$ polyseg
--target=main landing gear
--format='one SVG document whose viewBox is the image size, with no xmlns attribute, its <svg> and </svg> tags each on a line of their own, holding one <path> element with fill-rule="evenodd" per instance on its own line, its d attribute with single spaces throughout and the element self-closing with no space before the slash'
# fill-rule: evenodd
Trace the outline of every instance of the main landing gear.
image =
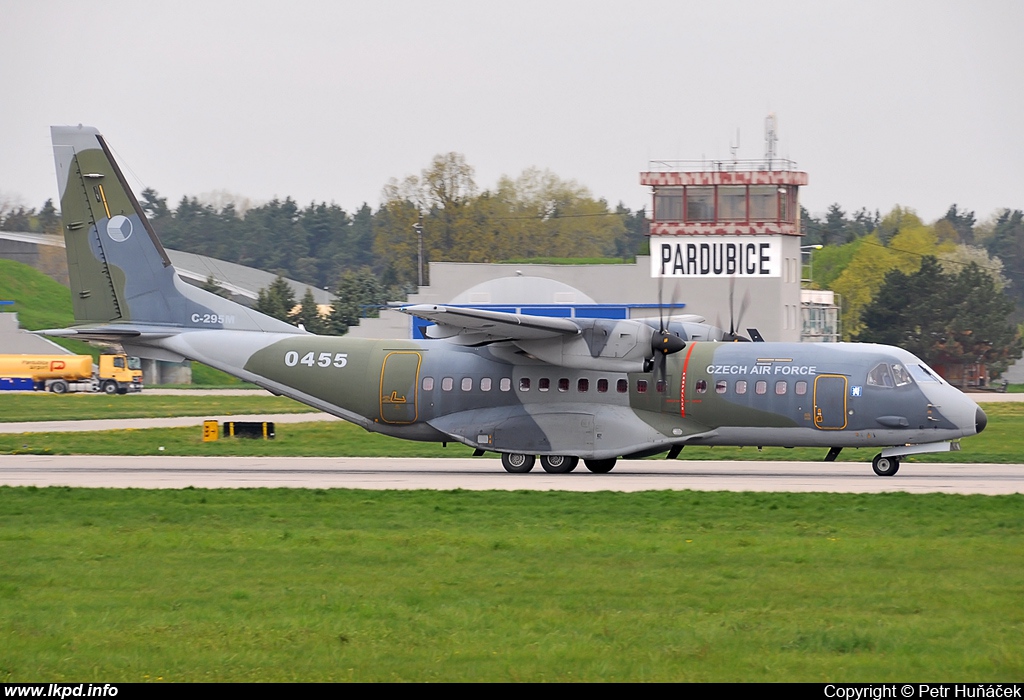
<svg viewBox="0 0 1024 700">
<path fill-rule="evenodd" d="M 505 470 L 510 473 L 528 473 L 533 469 L 536 460 L 536 456 L 516 453 L 502 453 L 501 458 L 502 464 Z"/>
<path fill-rule="evenodd" d="M 879 476 L 893 476 L 899 471 L 899 461 L 898 457 L 885 457 L 880 453 L 874 457 L 872 464 L 873 471 Z"/>
<path fill-rule="evenodd" d="M 562 474 L 572 472 L 579 464 L 579 458 L 574 456 L 554 455 L 545 455 L 540 457 L 540 463 L 545 472 L 553 474 Z M 534 467 L 537 460 L 536 456 L 517 453 L 502 453 L 501 458 L 502 465 L 507 472 L 517 474 L 530 472 Z M 595 460 L 591 458 L 583 461 L 590 472 L 602 474 L 610 472 L 616 464 L 616 458 Z"/>
<path fill-rule="evenodd" d="M 546 472 L 555 474 L 568 473 L 574 470 L 579 462 L 579 457 L 556 455 L 540 457 L 541 466 Z"/>
</svg>

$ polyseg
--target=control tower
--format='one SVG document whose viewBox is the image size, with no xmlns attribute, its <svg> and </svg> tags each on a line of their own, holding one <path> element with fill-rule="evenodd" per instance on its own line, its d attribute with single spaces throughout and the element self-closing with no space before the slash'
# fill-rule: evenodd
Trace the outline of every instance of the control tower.
<svg viewBox="0 0 1024 700">
<path fill-rule="evenodd" d="M 678 282 L 687 298 L 693 300 L 688 309 L 716 322 L 716 314 L 726 327 L 735 319 L 740 333 L 751 327 L 779 329 L 778 336 L 766 340 L 799 342 L 802 269 L 799 188 L 808 183 L 808 174 L 797 169 L 795 162 L 775 157 L 775 118 L 770 115 L 766 129 L 766 152 L 763 160 L 683 161 L 651 161 L 648 170 L 640 174 L 641 184 L 651 187 L 653 206 L 650 227 L 651 276 L 669 278 Z M 741 298 L 749 300 L 740 319 Z M 735 297 L 734 308 L 728 309 L 729 298 Z"/>
</svg>

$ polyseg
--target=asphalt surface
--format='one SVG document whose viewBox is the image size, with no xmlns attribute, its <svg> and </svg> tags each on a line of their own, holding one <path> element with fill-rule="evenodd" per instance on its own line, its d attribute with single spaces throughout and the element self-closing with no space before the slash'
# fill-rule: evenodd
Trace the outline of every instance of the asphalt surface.
<svg viewBox="0 0 1024 700">
<path fill-rule="evenodd" d="M 564 490 L 573 491 L 710 490 L 800 492 L 819 491 L 869 493 L 900 491 L 917 493 L 934 492 L 990 495 L 1024 493 L 1024 465 L 963 464 L 949 465 L 905 462 L 896 477 L 876 477 L 867 463 L 621 460 L 611 474 L 591 474 L 582 464 L 573 474 L 547 475 L 538 465 L 531 474 L 515 475 L 504 472 L 498 459 L 316 458 L 294 457 L 64 456 L 17 455 L 0 457 L 0 485 L 162 488 L 296 488 Z M 249 415 L 0 423 L 0 433 L 87 431 L 135 428 L 198 426 L 205 420 L 266 420 L 281 423 L 338 420 L 324 413 Z M 253 394 L 253 390 L 152 390 L 161 394 Z M 978 403 L 1024 400 L 1024 394 L 972 394 Z"/>
<path fill-rule="evenodd" d="M 905 463 L 895 477 L 876 477 L 867 463 L 621 460 L 611 474 L 591 474 L 582 465 L 572 474 L 551 475 L 538 468 L 527 474 L 506 474 L 497 459 L 316 458 L 284 457 L 72 456 L 21 455 L 0 457 L 0 484 L 9 485 L 158 488 L 353 488 L 370 489 L 623 491 L 665 490 L 876 493 L 898 491 L 914 493 L 1003 494 L 1024 493 L 1024 469 L 1019 465 L 968 464 L 960 465 Z"/>
</svg>

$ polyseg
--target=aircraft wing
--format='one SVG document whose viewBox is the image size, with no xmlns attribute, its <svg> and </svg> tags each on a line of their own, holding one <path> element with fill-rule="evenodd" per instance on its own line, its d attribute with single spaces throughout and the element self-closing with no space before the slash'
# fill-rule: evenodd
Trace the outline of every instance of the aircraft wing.
<svg viewBox="0 0 1024 700">
<path fill-rule="evenodd" d="M 478 346 L 502 342 L 511 343 L 528 356 L 558 366 L 599 371 L 633 372 L 648 371 L 649 362 L 657 353 L 668 354 L 681 350 L 686 344 L 676 336 L 660 332 L 653 326 L 637 320 L 621 319 L 558 318 L 509 313 L 439 305 L 414 305 L 401 308 L 403 312 L 437 323 L 426 330 L 426 336 L 468 346 Z"/>
<path fill-rule="evenodd" d="M 582 332 L 580 326 L 570 319 L 537 316 L 491 311 L 449 306 L 424 304 L 402 307 L 400 311 L 435 323 L 436 325 L 427 329 L 427 337 L 439 339 L 447 339 L 458 344 L 473 346 L 505 341 L 527 341 L 576 336 Z"/>
</svg>

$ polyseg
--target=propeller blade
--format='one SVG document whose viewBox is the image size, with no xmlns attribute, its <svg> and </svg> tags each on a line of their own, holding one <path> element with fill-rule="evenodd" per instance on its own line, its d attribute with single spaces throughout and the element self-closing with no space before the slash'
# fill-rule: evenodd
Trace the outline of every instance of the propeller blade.
<svg viewBox="0 0 1024 700">
<path fill-rule="evenodd" d="M 659 325 L 659 333 L 664 333 L 666 326 L 664 314 L 663 295 L 664 276 L 657 278 L 659 279 L 658 288 L 658 303 Z"/>
<path fill-rule="evenodd" d="M 745 313 L 749 306 L 751 299 L 749 288 L 744 295 L 736 321 L 736 328 L 738 329 L 742 327 L 742 320 Z"/>
<path fill-rule="evenodd" d="M 737 329 L 740 325 L 744 314 L 749 306 L 751 298 L 749 288 L 744 294 L 739 311 L 738 315 L 734 315 L 734 305 L 735 277 L 730 277 L 729 302 L 730 324 L 728 334 L 723 336 L 723 341 L 730 342 L 749 342 L 748 338 L 738 334 Z"/>
<path fill-rule="evenodd" d="M 730 340 L 735 335 L 734 314 L 734 301 L 735 281 L 735 277 L 730 277 L 729 288 L 729 309 L 730 323 L 729 332 Z"/>
</svg>

